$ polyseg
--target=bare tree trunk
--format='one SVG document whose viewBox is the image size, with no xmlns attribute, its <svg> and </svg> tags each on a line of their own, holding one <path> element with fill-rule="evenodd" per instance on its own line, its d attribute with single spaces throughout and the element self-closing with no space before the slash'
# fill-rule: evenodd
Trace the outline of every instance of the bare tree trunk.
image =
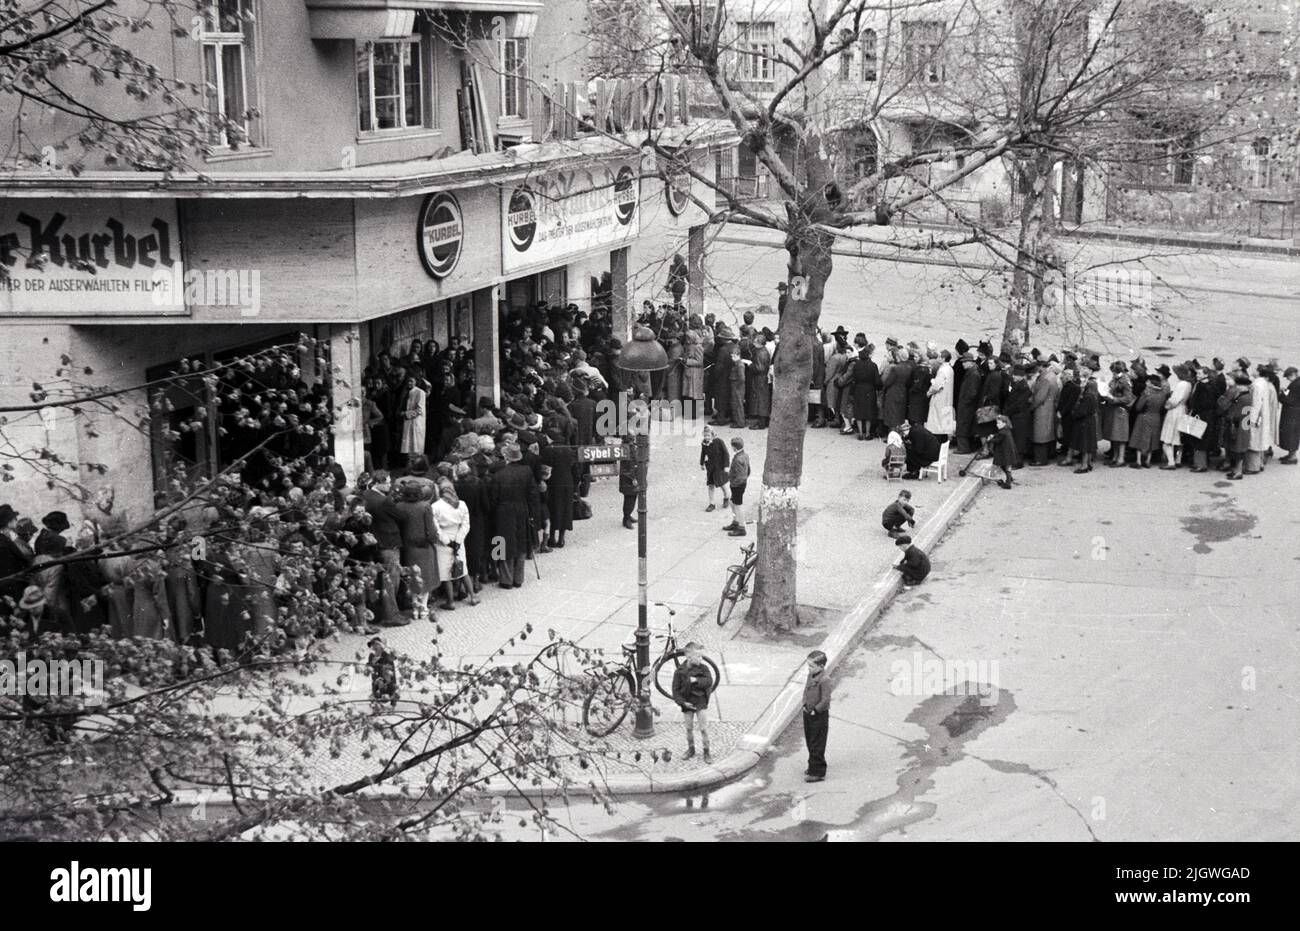
<svg viewBox="0 0 1300 931">
<path fill-rule="evenodd" d="M 754 593 L 747 621 L 766 630 L 785 630 L 799 624 L 797 596 L 799 490 L 802 474 L 804 440 L 807 421 L 807 399 L 812 369 L 812 353 L 823 350 L 816 336 L 825 287 L 832 270 L 832 235 L 809 229 L 797 243 L 793 238 L 789 246 L 791 271 L 786 309 L 779 323 L 780 341 L 774 368 L 774 387 L 758 523 L 758 561 Z M 803 300 L 794 300 L 796 270 L 801 271 L 807 287 Z"/>
<path fill-rule="evenodd" d="M 1028 342 L 1032 321 L 1041 319 L 1043 311 L 1044 279 L 1047 270 L 1046 257 L 1050 236 L 1048 189 L 1052 173 L 1053 155 L 1040 149 L 1031 157 L 1020 162 L 1018 167 L 1023 176 L 1025 192 L 1020 212 L 1016 265 L 1013 271 L 1011 295 L 1004 323 L 1001 349 L 1013 353 Z"/>
</svg>

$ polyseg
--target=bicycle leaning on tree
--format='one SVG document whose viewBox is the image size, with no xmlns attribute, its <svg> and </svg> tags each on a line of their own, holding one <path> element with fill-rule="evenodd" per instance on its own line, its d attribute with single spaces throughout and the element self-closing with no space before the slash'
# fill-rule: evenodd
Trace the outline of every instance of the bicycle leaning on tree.
<svg viewBox="0 0 1300 931">
<path fill-rule="evenodd" d="M 622 662 L 610 665 L 592 681 L 583 703 L 583 726 L 594 737 L 605 737 L 616 730 L 635 706 L 640 690 L 640 684 L 636 664 L 636 648 L 634 643 L 623 643 L 622 648 Z M 666 609 L 669 615 L 665 634 L 656 634 L 655 639 L 663 641 L 663 651 L 647 672 L 656 690 L 667 699 L 672 700 L 672 681 L 677 669 L 684 660 L 685 651 L 679 647 L 671 619 L 677 612 L 666 604 L 655 601 L 654 606 Z M 720 672 L 713 660 L 706 657 L 702 659 L 712 672 L 714 691 L 720 681 Z"/>
<path fill-rule="evenodd" d="M 743 564 L 728 566 L 726 579 L 717 611 L 717 626 L 724 626 L 730 617 L 738 600 L 742 597 L 749 597 L 750 587 L 757 565 L 756 545 L 752 543 L 741 548 Z"/>
</svg>

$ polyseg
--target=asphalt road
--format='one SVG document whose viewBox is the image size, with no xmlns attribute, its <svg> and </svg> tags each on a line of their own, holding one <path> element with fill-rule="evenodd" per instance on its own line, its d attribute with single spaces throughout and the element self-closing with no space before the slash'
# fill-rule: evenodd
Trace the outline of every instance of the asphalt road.
<svg viewBox="0 0 1300 931">
<path fill-rule="evenodd" d="M 1097 288 L 1081 310 L 1054 313 L 1048 324 L 1032 327 L 1029 342 L 1047 351 L 1080 344 L 1106 354 L 1130 358 L 1139 354 L 1164 361 L 1246 356 L 1253 361 L 1277 357 L 1286 365 L 1300 362 L 1300 261 L 1290 258 L 1071 240 L 1061 248 L 1075 274 Z M 939 251 L 919 252 L 874 245 L 863 247 L 869 254 L 904 258 L 903 262 L 836 254 L 821 319 L 826 330 L 842 324 L 851 332 L 864 331 L 879 347 L 887 335 L 902 339 L 933 340 L 948 348 L 960 337 L 974 345 L 983 336 L 999 340 L 1006 306 L 1007 275 L 990 269 L 997 259 L 979 247 L 968 246 L 946 253 Z M 725 316 L 762 303 L 775 308 L 776 283 L 784 279 L 785 255 L 775 234 L 751 227 L 730 226 L 711 245 L 706 292 L 707 309 Z M 1120 272 L 1128 275 L 1128 288 L 1119 287 Z M 757 322 L 775 327 L 775 314 Z M 846 251 L 861 248 L 845 242 Z"/>
<path fill-rule="evenodd" d="M 1300 665 L 1300 598 L 1297 469 L 1271 465 L 1263 475 L 1232 484 L 1212 476 L 1108 468 L 1079 477 L 1064 469 L 1027 470 L 1011 493 L 990 485 L 935 554 L 932 578 L 894 603 L 837 676 L 826 782 L 805 784 L 802 736 L 792 727 L 773 754 L 741 781 L 706 793 L 620 800 L 612 815 L 582 803 L 555 812 L 573 835 L 595 840 L 1280 840 L 1300 835 L 1300 757 L 1294 741 Z M 513 836 L 538 838 L 533 828 Z"/>
</svg>

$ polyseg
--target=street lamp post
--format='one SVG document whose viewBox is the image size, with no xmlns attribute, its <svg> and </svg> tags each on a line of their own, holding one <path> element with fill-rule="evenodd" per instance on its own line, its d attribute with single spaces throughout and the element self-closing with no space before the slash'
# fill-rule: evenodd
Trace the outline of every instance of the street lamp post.
<svg viewBox="0 0 1300 931">
<path fill-rule="evenodd" d="M 634 736 L 640 739 L 654 736 L 654 727 L 650 683 L 650 632 L 648 624 L 647 517 L 647 488 L 649 457 L 649 405 L 638 405 L 636 423 L 632 424 L 631 407 L 629 403 L 629 424 L 636 432 L 637 491 L 638 499 L 638 622 L 635 637 L 638 693 L 636 706 Z M 650 328 L 638 326 L 629 345 L 621 352 L 617 367 L 629 371 L 646 373 L 667 369 L 668 361 L 666 352 Z"/>
</svg>

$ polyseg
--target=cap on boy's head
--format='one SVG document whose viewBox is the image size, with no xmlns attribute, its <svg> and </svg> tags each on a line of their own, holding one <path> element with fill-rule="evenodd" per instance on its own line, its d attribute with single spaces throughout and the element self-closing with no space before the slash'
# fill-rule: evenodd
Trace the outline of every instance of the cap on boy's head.
<svg viewBox="0 0 1300 931">
<path fill-rule="evenodd" d="M 684 650 L 689 652 L 694 651 L 698 652 L 703 650 L 703 645 L 695 641 L 690 641 L 685 645 Z"/>
<path fill-rule="evenodd" d="M 908 490 L 904 489 L 899 491 L 899 496 L 904 498 L 911 499 L 912 493 Z"/>
<path fill-rule="evenodd" d="M 895 541 L 896 546 L 907 546 L 912 544 L 912 538 L 908 535 L 902 535 L 897 537 Z"/>
<path fill-rule="evenodd" d="M 826 653 L 820 650 L 814 650 L 809 653 L 807 658 L 809 662 L 819 666 L 823 666 L 826 665 L 828 659 Z"/>
<path fill-rule="evenodd" d="M 742 437 L 736 436 L 731 439 L 731 444 L 733 448 L 740 449 L 744 448 L 744 441 Z"/>
</svg>

